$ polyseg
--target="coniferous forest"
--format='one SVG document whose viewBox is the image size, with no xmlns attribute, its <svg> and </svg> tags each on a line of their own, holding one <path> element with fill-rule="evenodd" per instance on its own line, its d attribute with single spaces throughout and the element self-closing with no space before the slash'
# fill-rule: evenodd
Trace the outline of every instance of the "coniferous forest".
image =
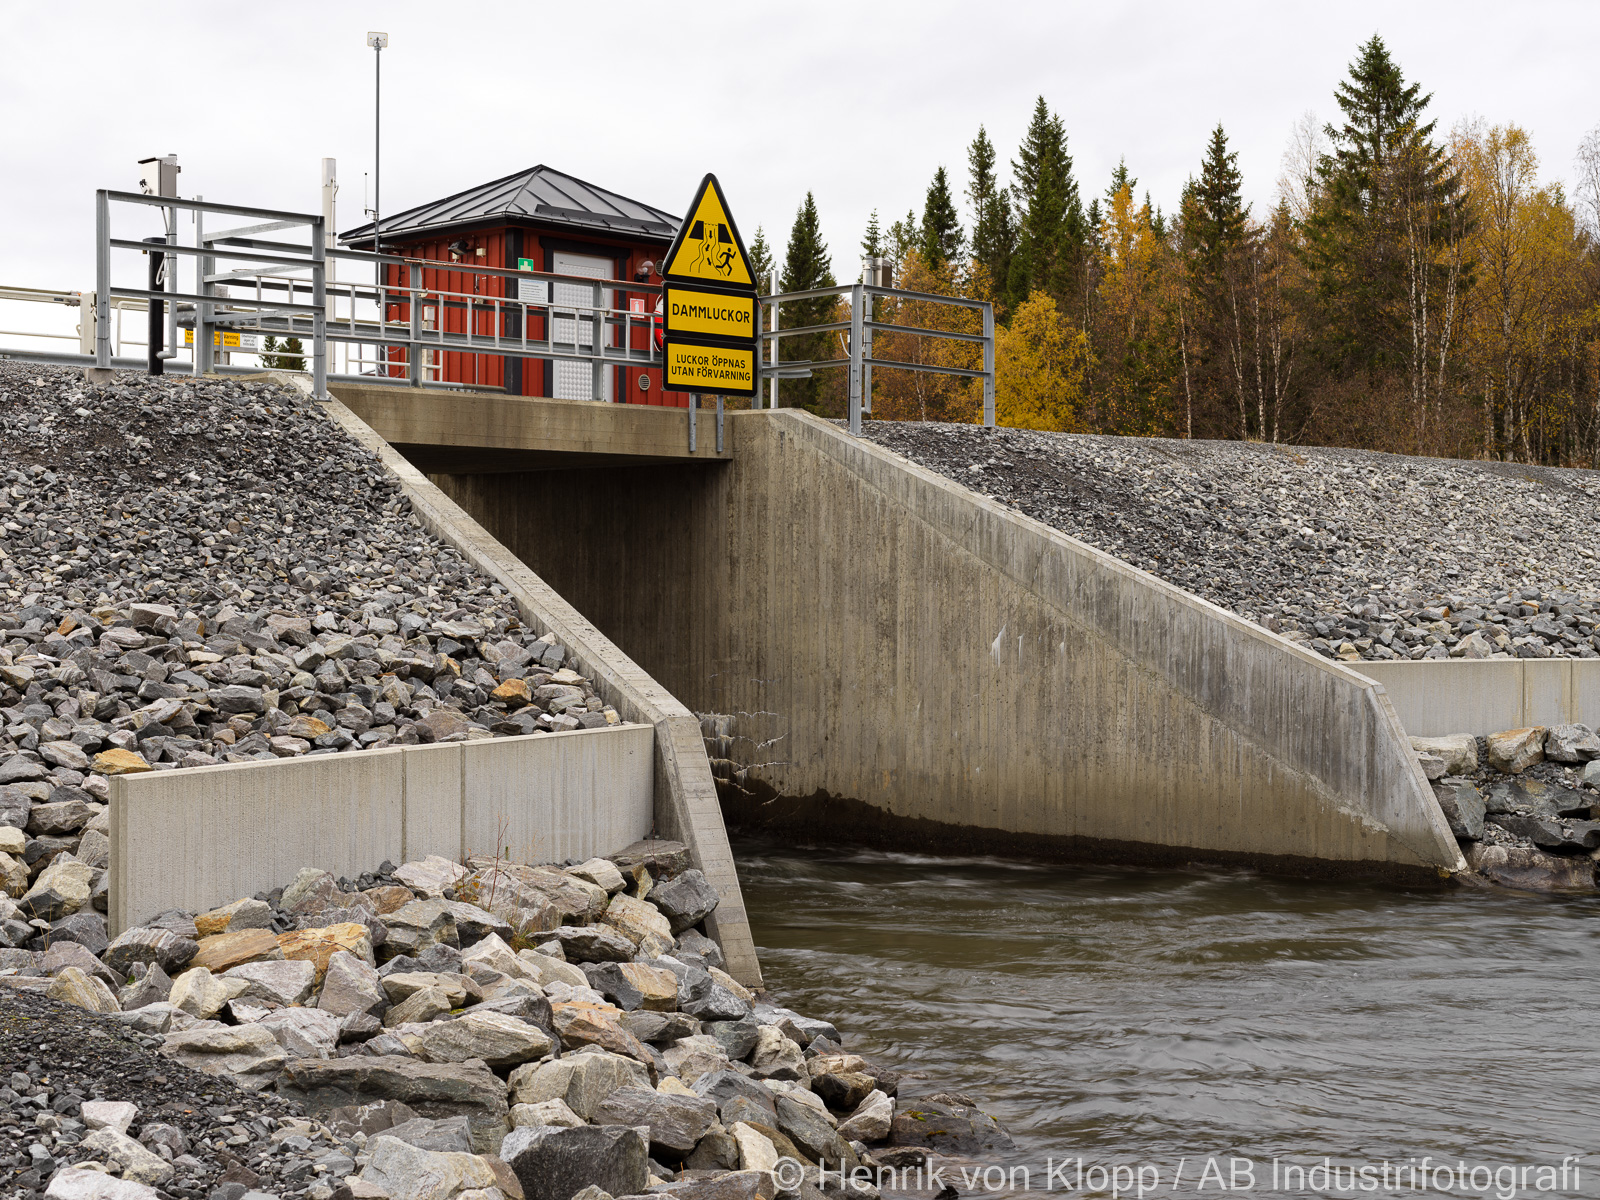
<svg viewBox="0 0 1600 1200">
<path fill-rule="evenodd" d="M 1362 45 L 1334 92 L 1337 119 L 1322 126 L 1303 118 L 1292 132 L 1272 206 L 1264 211 L 1243 202 L 1243 180 L 1222 125 L 1196 151 L 1195 169 L 1173 205 L 1156 205 L 1124 161 L 1101 190 L 1077 177 L 1064 124 L 1041 96 L 1003 182 L 1002 153 L 981 126 L 968 147 L 964 190 L 943 165 L 934 172 L 921 209 L 883 223 L 875 212 L 861 241 L 861 253 L 890 255 L 903 289 L 990 299 L 997 312 L 997 410 L 1001 425 L 1079 432 L 1357 446 L 1398 452 L 1593 466 L 1600 458 L 1600 125 L 1578 146 L 1571 190 L 1548 180 L 1527 130 L 1470 119 L 1443 128 L 1421 84 L 1407 79 L 1379 36 Z M 878 370 L 872 408 L 877 419 L 980 420 L 981 392 L 974 382 L 923 373 Z M 760 234 L 751 250 L 763 278 L 775 267 L 784 292 L 835 283 L 812 194 L 800 206 L 781 262 Z M 977 366 L 979 353 L 969 344 L 879 334 L 876 357 Z M 836 417 L 845 411 L 844 371 L 781 383 L 780 401 Z M 919 327 L 978 330 L 977 314 L 926 303 L 904 302 L 879 317 Z M 784 305 L 788 327 L 841 319 L 840 305 L 824 300 Z M 785 360 L 838 358 L 837 334 L 785 341 Z"/>
</svg>

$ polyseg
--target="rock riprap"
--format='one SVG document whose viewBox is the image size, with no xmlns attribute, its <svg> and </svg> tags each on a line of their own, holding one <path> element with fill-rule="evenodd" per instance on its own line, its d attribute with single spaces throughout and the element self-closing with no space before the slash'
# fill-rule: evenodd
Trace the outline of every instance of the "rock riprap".
<svg viewBox="0 0 1600 1200">
<path fill-rule="evenodd" d="M 385 864 L 353 881 L 308 867 L 270 893 L 236 898 L 205 913 L 154 913 L 95 953 L 77 941 L 0 950 L 0 1062 L 20 1064 L 0 1084 L 0 1182 L 22 1193 L 243 1200 L 246 1192 L 321 1200 L 426 1197 L 501 1200 L 671 1192 L 695 1200 L 777 1200 L 777 1164 L 795 1160 L 784 1196 L 808 1200 L 878 1200 L 872 1184 L 840 1185 L 837 1170 L 1010 1148 L 1005 1132 L 971 1105 L 955 1113 L 962 1139 L 920 1121 L 897 1121 L 897 1073 L 845 1050 L 836 1027 L 781 1007 L 730 978 L 704 924 L 717 895 L 680 843 L 645 841 L 606 859 L 531 866 L 487 858 Z M 947 1122 L 949 1098 L 932 1096 L 924 1106 Z"/>
<path fill-rule="evenodd" d="M 1592 542 L 1600 507 L 1600 473 L 1496 462 L 1417 458 L 1346 449 L 1064 434 L 929 423 L 868 422 L 865 435 L 890 450 L 1334 659 L 1596 657 L 1600 652 L 1600 565 Z"/>
<path fill-rule="evenodd" d="M 1477 877 L 1489 883 L 1523 890 L 1588 893 L 1596 889 L 1596 865 L 1600 860 L 1600 738 L 1586 725 L 1572 724 L 1500 731 L 1482 738 L 1467 734 L 1410 740 L 1447 822 Z"/>
</svg>

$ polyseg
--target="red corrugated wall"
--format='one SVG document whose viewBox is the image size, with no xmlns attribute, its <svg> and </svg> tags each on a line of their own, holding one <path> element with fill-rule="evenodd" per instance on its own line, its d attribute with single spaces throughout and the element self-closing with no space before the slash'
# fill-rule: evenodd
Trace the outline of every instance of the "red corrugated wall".
<svg viewBox="0 0 1600 1200">
<path fill-rule="evenodd" d="M 506 228 L 495 229 L 431 240 L 402 242 L 385 249 L 405 256 L 437 261 L 449 265 L 422 269 L 422 288 L 449 291 L 443 313 L 446 332 L 464 332 L 467 318 L 466 300 L 516 296 L 515 279 L 474 274 L 472 266 L 515 269 L 516 263 L 506 261 Z M 506 360 L 500 356 L 435 351 L 423 377 L 462 385 L 501 388 L 507 383 Z M 660 369 L 631 367 L 616 368 L 612 394 L 621 402 L 688 407 L 688 393 L 662 391 Z M 645 261 L 658 262 L 664 250 L 621 242 L 594 242 L 596 252 L 619 249 L 629 252 L 623 278 L 628 281 Z M 506 317 L 521 310 L 474 306 L 475 334 L 492 336 L 498 322 L 503 337 L 515 326 Z M 518 393 L 527 396 L 545 395 L 544 360 L 525 358 Z M 659 294 L 615 290 L 613 306 L 627 310 L 630 300 L 642 301 L 645 315 L 653 313 Z M 539 234 L 523 230 L 521 256 L 542 266 L 546 258 Z M 398 379 L 407 377 L 407 355 L 403 348 L 390 348 L 388 374 Z M 631 344 L 642 351 L 648 344 L 649 330 L 645 320 L 632 330 Z M 410 321 L 409 304 L 390 304 L 387 317 L 392 321 Z M 545 339 L 544 316 L 533 316 L 528 333 L 529 340 Z M 450 244 L 465 240 L 468 250 L 459 263 L 450 263 Z M 387 281 L 392 285 L 403 283 L 409 268 L 387 267 Z M 641 376 L 648 381 L 648 388 L 640 388 Z M 424 300 L 424 316 L 433 307 Z"/>
</svg>

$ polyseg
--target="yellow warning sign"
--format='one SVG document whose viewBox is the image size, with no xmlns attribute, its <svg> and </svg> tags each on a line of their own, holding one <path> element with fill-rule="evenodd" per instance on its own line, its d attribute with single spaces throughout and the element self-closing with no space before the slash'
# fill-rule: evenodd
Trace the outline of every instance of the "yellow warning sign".
<svg viewBox="0 0 1600 1200">
<path fill-rule="evenodd" d="M 680 333 L 734 339 L 751 339 L 754 335 L 755 298 L 749 294 L 739 295 L 678 286 L 668 283 L 665 289 L 666 332 L 671 335 Z"/>
<path fill-rule="evenodd" d="M 668 340 L 665 345 L 665 389 L 670 390 L 729 395 L 753 395 L 756 387 L 755 374 L 755 358 L 753 349 L 720 347 Z"/>
<path fill-rule="evenodd" d="M 213 335 L 213 343 L 214 347 L 235 349 L 242 348 L 241 335 L 236 332 L 226 332 L 216 331 Z M 194 331 L 190 329 L 185 329 L 185 345 L 191 347 L 194 343 Z"/>
<path fill-rule="evenodd" d="M 673 280 L 706 282 L 753 289 L 756 285 L 748 257 L 715 176 L 708 173 L 701 184 L 682 227 L 667 256 L 663 277 Z"/>
</svg>

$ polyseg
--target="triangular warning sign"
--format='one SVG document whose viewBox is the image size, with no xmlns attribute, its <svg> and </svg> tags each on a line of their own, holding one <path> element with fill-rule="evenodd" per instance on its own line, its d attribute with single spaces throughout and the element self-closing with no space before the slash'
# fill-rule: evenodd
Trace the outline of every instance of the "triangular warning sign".
<svg viewBox="0 0 1600 1200">
<path fill-rule="evenodd" d="M 679 281 L 707 283 L 754 289 L 756 284 L 748 256 L 716 177 L 708 173 L 700 185 L 683 224 L 665 259 L 664 278 Z"/>
</svg>

